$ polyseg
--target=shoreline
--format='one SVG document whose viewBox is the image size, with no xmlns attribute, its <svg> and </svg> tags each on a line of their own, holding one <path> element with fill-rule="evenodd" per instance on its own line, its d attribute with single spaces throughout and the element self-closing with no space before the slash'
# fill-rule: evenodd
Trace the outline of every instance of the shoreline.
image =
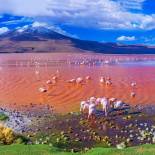
<svg viewBox="0 0 155 155">
<path fill-rule="evenodd" d="M 99 146 L 108 147 L 122 147 L 124 148 L 134 146 L 138 146 L 144 144 L 153 143 L 153 136 L 155 133 L 155 107 L 149 106 L 142 107 L 142 106 L 133 107 L 127 112 L 121 110 L 117 111 L 113 111 L 107 118 L 101 115 L 97 116 L 95 120 L 88 120 L 85 114 L 81 114 L 78 112 L 73 112 L 66 114 L 61 115 L 53 112 L 45 111 L 48 109 L 45 105 L 45 109 L 41 108 L 40 110 L 44 113 L 41 114 L 37 111 L 32 113 L 17 111 L 2 110 L 2 107 L 0 112 L 6 112 L 9 116 L 9 121 L 12 123 L 4 124 L 4 126 L 12 128 L 15 133 L 24 135 L 28 138 L 32 144 L 49 144 L 53 143 L 52 145 L 57 146 L 65 150 L 71 151 L 72 149 L 78 152 L 84 149 L 88 148 L 88 150 Z M 66 138 L 66 144 L 62 145 L 58 145 L 56 138 L 57 139 L 61 137 Z M 145 135 L 148 131 L 149 134 Z M 83 143 L 79 146 L 79 143 Z M 71 144 L 76 144 L 75 146 Z M 68 147 L 68 143 L 70 144 Z"/>
</svg>

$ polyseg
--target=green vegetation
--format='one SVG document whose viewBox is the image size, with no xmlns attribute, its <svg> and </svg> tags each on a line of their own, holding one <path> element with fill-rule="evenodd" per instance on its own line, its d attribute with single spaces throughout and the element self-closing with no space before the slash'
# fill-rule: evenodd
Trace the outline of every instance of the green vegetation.
<svg viewBox="0 0 155 155">
<path fill-rule="evenodd" d="M 7 146 L 0 146 L 0 155 L 109 155 L 107 154 L 114 155 L 155 155 L 155 146 L 153 145 L 146 145 L 134 147 L 127 148 L 122 150 L 119 150 L 115 148 L 96 148 L 92 149 L 85 153 L 76 153 L 64 152 L 59 149 L 52 147 L 51 147 L 47 145 L 11 145 Z"/>
<path fill-rule="evenodd" d="M 76 152 L 87 151 L 93 148 L 119 148 L 126 148 L 139 145 L 155 143 L 155 125 L 154 127 L 155 122 L 149 120 L 150 116 L 139 113 L 133 113 L 134 111 L 132 109 L 131 114 L 121 114 L 123 113 L 115 115 L 116 111 L 113 115 L 117 117 L 99 117 L 95 119 L 88 120 L 86 114 L 71 113 L 64 115 L 59 115 L 51 119 L 46 118 L 39 122 L 32 126 L 32 131 L 28 133 L 30 141 L 34 144 L 44 144 L 56 147 L 65 151 L 72 152 Z"/>
<path fill-rule="evenodd" d="M 150 144 L 151 145 L 144 145 L 135 147 L 131 147 L 124 149 L 120 150 L 115 148 L 95 148 L 91 150 L 84 154 L 87 155 L 109 155 L 107 154 L 112 155 L 155 155 L 155 146 Z"/>
<path fill-rule="evenodd" d="M 0 121 L 4 121 L 8 119 L 9 118 L 6 114 L 2 113 L 0 113 Z"/>
<path fill-rule="evenodd" d="M 4 145 L 17 144 L 26 144 L 28 141 L 28 139 L 23 136 L 15 134 L 12 129 L 1 126 L 0 127 L 0 145 Z"/>
<path fill-rule="evenodd" d="M 1 126 L 0 127 L 0 155 L 108 155 L 106 154 L 115 155 L 155 155 L 155 138 L 154 134 L 155 130 L 154 121 L 150 123 L 148 122 L 148 118 L 143 115 L 139 114 L 133 115 L 118 115 L 115 119 L 111 118 L 100 117 L 96 119 L 88 120 L 85 114 L 81 115 L 76 113 L 59 116 L 55 116 L 54 119 L 49 117 L 41 120 L 41 122 L 39 118 L 39 123 L 35 122 L 32 127 L 30 127 L 31 130 L 23 133 L 23 135 L 18 135 L 11 129 Z M 136 145 L 140 146 L 132 147 Z"/>
<path fill-rule="evenodd" d="M 35 132 L 32 132 L 28 133 L 30 139 L 33 144 L 44 144 L 51 145 L 58 148 L 62 149 L 65 151 L 74 152 L 78 152 L 85 151 L 91 148 L 96 147 L 110 147 L 111 145 L 111 140 L 109 136 L 106 136 L 106 132 L 104 135 L 104 130 L 102 130 L 102 128 L 97 129 L 99 128 L 93 123 L 95 121 L 89 121 L 83 116 L 76 113 L 74 114 L 70 114 L 56 117 L 54 120 L 48 120 L 46 119 L 39 124 L 39 128 L 38 126 L 34 127 L 39 129 L 39 131 L 34 133 Z M 100 122 L 103 127 L 104 122 Z M 106 121 L 104 118 L 102 121 Z"/>
</svg>

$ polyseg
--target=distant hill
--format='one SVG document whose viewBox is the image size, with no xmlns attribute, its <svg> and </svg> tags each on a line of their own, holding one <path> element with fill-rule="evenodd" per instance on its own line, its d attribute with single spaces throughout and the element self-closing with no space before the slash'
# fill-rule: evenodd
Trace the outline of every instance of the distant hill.
<svg viewBox="0 0 155 155">
<path fill-rule="evenodd" d="M 142 45 L 126 45 L 114 43 L 102 43 L 94 41 L 86 41 L 73 38 L 63 35 L 53 31 L 49 28 L 43 27 L 35 27 L 29 26 L 29 27 L 21 29 L 15 30 L 10 31 L 0 36 L 0 53 L 29 53 L 34 52 L 32 53 L 49 52 L 79 52 L 93 52 L 97 53 L 114 54 L 155 54 L 155 47 L 148 46 Z"/>
</svg>

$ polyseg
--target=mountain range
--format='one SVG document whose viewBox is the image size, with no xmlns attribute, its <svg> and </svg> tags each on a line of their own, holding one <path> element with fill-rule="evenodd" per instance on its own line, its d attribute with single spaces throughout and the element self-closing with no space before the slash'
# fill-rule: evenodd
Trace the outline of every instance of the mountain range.
<svg viewBox="0 0 155 155">
<path fill-rule="evenodd" d="M 1 35 L 0 36 L 0 53 L 41 53 L 52 52 L 50 53 L 57 52 L 92 52 L 96 53 L 113 54 L 155 54 L 155 47 L 153 46 L 139 45 L 129 45 L 114 43 L 105 43 L 94 41 L 81 40 L 67 36 L 64 35 L 54 31 L 52 29 L 45 27 L 38 27 L 28 26 L 27 28 L 23 28 L 15 30 L 8 31 L 8 32 Z"/>
</svg>

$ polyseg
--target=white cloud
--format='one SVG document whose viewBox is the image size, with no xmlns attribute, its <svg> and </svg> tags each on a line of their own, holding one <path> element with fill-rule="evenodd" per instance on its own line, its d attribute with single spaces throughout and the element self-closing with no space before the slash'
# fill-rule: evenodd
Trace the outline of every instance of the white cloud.
<svg viewBox="0 0 155 155">
<path fill-rule="evenodd" d="M 0 35 L 5 33 L 9 31 L 10 30 L 6 27 L 1 27 L 0 30 Z"/>
<path fill-rule="evenodd" d="M 116 39 L 118 41 L 135 41 L 136 40 L 135 36 L 121 36 Z"/>
<path fill-rule="evenodd" d="M 12 19 L 14 20 L 9 19 L 8 21 L 1 22 L 1 24 L 10 25 L 15 24 L 19 24 L 25 22 L 32 22 L 32 19 L 24 17 L 20 19 Z"/>
<path fill-rule="evenodd" d="M 155 15 L 146 15 L 142 13 L 134 13 L 129 10 L 132 9 L 142 9 L 143 3 L 146 0 L 127 0 L 123 2 L 125 0 L 92 0 L 94 1 L 86 0 L 4 0 L 0 0 L 0 13 L 7 13 L 24 16 L 31 17 L 39 21 L 49 22 L 53 24 L 59 24 L 79 26 L 84 27 L 88 27 L 104 29 L 144 29 L 146 30 L 155 29 Z"/>
<path fill-rule="evenodd" d="M 138 10 L 142 10 L 143 6 L 143 3 L 147 0 L 118 0 L 118 1 L 122 7 L 126 8 L 127 9 L 131 9 L 134 10 L 132 9 Z"/>
</svg>

